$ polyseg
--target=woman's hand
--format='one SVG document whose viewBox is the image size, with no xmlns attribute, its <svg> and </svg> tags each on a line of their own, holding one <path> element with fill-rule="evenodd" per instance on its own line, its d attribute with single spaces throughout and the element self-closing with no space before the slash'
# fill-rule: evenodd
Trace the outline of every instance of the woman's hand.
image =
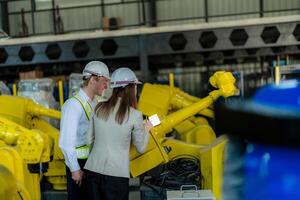
<svg viewBox="0 0 300 200">
<path fill-rule="evenodd" d="M 146 131 L 149 132 L 153 126 L 151 122 L 148 120 L 144 120 L 144 126 Z"/>
</svg>

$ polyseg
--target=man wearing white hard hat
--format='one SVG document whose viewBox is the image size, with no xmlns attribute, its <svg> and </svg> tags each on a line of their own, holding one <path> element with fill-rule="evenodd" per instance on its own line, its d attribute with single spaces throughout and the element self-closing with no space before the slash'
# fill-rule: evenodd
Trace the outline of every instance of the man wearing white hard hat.
<svg viewBox="0 0 300 200">
<path fill-rule="evenodd" d="M 104 90 L 108 87 L 109 75 L 108 67 L 103 63 L 99 61 L 90 61 L 85 67 L 83 71 L 83 81 L 84 79 L 83 87 L 76 95 L 65 102 L 62 108 L 60 126 L 60 132 L 59 145 L 64 155 L 67 173 L 67 181 L 68 199 L 73 200 L 86 199 L 87 188 L 86 187 L 86 182 L 84 178 L 84 172 L 83 167 L 88 157 L 90 147 L 85 144 L 86 138 L 86 132 L 90 123 L 96 103 L 95 95 L 101 96 Z"/>
</svg>

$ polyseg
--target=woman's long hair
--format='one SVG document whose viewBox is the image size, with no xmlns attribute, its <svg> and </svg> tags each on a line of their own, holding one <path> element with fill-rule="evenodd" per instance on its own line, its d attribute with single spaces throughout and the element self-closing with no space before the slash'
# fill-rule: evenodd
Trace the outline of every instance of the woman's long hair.
<svg viewBox="0 0 300 200">
<path fill-rule="evenodd" d="M 128 86 L 115 88 L 114 87 L 113 92 L 111 98 L 107 101 L 98 103 L 95 109 L 96 116 L 102 119 L 107 120 L 109 116 L 113 111 L 118 101 L 118 98 L 120 98 L 120 105 L 117 111 L 115 119 L 119 124 L 122 124 L 125 118 L 126 114 L 129 118 L 129 113 L 130 107 L 137 108 L 137 101 L 135 91 L 135 85 L 133 84 L 129 84 Z"/>
</svg>

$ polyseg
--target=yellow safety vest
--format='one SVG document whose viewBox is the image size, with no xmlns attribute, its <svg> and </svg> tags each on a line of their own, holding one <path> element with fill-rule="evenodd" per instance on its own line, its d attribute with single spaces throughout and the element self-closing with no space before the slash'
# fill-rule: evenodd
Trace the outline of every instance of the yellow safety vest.
<svg viewBox="0 0 300 200">
<path fill-rule="evenodd" d="M 78 94 L 72 97 L 75 98 L 81 105 L 84 111 L 88 121 L 90 120 L 90 117 L 93 111 L 93 110 L 89 102 L 88 101 L 84 102 L 83 102 L 81 98 Z"/>
<path fill-rule="evenodd" d="M 84 102 L 78 94 L 72 97 L 77 100 L 81 105 L 85 113 L 87 120 L 90 121 L 90 118 L 93 111 L 92 107 L 88 101 Z M 76 147 L 76 152 L 78 160 L 79 159 L 87 159 L 90 151 L 90 146 L 86 145 L 82 145 L 84 146 Z"/>
<path fill-rule="evenodd" d="M 76 147 L 76 154 L 78 159 L 87 159 L 89 155 L 90 151 L 90 146 L 86 145 L 82 145 L 84 146 Z"/>
</svg>

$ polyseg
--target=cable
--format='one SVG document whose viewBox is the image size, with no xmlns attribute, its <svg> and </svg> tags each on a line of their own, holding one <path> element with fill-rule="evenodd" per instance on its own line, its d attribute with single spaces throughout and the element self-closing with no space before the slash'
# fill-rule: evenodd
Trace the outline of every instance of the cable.
<svg viewBox="0 0 300 200">
<path fill-rule="evenodd" d="M 160 200 L 164 200 L 164 197 L 163 190 L 160 191 L 150 184 L 149 184 L 144 181 L 143 180 L 143 184 L 151 189 L 153 190 L 151 191 L 154 191 L 158 196 Z"/>
<path fill-rule="evenodd" d="M 163 194 L 164 189 L 173 189 L 177 190 L 180 189 L 180 186 L 185 185 L 195 185 L 199 187 L 200 189 L 201 185 L 201 182 L 200 163 L 198 158 L 192 155 L 180 155 L 175 157 L 170 161 L 170 162 L 164 165 L 162 171 L 159 175 L 153 176 L 149 179 L 149 184 L 145 181 L 142 182 L 146 185 L 150 185 L 157 186 L 161 188 L 161 192 L 157 192 L 160 194 Z"/>
<path fill-rule="evenodd" d="M 22 200 L 23 200 L 23 198 L 19 190 L 18 193 L 18 194 L 21 199 Z"/>
</svg>

